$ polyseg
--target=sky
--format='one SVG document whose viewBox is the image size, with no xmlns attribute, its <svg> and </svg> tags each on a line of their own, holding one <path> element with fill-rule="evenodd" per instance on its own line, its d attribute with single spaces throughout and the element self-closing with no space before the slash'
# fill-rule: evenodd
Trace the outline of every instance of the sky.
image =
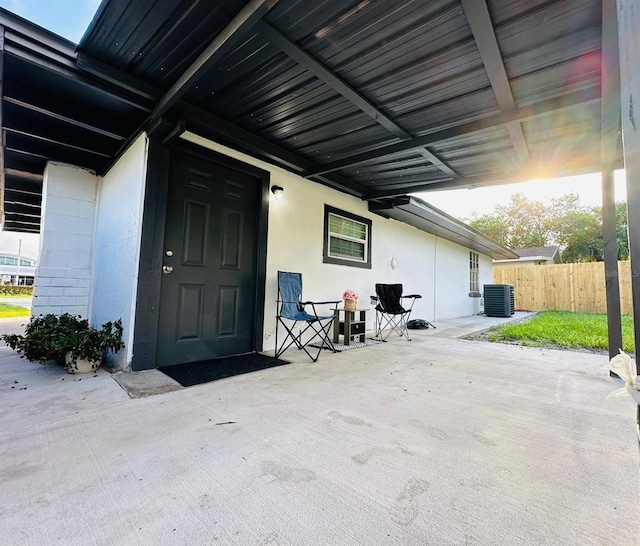
<svg viewBox="0 0 640 546">
<path fill-rule="evenodd" d="M 482 188 L 427 192 L 416 195 L 436 207 L 461 220 L 469 220 L 475 215 L 491 214 L 497 205 L 504 205 L 509 202 L 512 194 L 522 192 L 529 198 L 548 203 L 553 198 L 572 192 L 579 194 L 581 204 L 587 206 L 602 206 L 600 174 L 596 174 L 562 179 L 542 180 Z M 100 0 L 0 0 L 0 6 L 60 35 L 78 44 L 100 4 Z M 616 175 L 615 194 L 616 201 L 626 200 L 626 192 L 623 171 L 617 171 Z"/>
<path fill-rule="evenodd" d="M 22 17 L 74 42 L 78 43 L 92 19 L 100 3 L 100 0 L 0 0 L 0 6 Z"/>
<path fill-rule="evenodd" d="M 544 203 L 550 203 L 551 199 L 560 197 L 569 193 L 578 193 L 581 205 L 588 206 L 602 206 L 602 189 L 600 172 L 594 174 L 554 179 L 547 179 L 496 186 L 444 191 L 423 192 L 415 195 L 434 206 L 461 220 L 470 220 L 474 213 L 478 216 L 493 213 L 496 205 L 505 205 L 510 202 L 511 196 L 516 193 L 522 193 L 529 198 Z M 614 173 L 615 201 L 626 201 L 626 186 L 623 169 Z"/>
</svg>

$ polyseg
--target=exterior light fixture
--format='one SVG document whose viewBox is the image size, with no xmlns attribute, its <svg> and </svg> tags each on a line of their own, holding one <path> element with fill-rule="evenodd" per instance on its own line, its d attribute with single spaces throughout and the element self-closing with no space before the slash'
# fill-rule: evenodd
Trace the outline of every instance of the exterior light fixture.
<svg viewBox="0 0 640 546">
<path fill-rule="evenodd" d="M 284 195 L 284 190 L 281 186 L 273 185 L 271 188 L 271 192 L 273 193 L 276 200 L 282 200 Z"/>
</svg>

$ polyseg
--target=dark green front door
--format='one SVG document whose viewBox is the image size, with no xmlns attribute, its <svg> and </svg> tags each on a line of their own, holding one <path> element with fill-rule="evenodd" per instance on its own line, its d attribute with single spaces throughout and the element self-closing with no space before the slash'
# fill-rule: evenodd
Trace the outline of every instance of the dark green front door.
<svg viewBox="0 0 640 546">
<path fill-rule="evenodd" d="M 258 222 L 261 199 L 261 179 L 182 151 L 173 150 L 171 159 L 165 233 L 156 364 L 162 366 L 212 359 L 255 350 L 257 261 L 258 251 Z"/>
</svg>

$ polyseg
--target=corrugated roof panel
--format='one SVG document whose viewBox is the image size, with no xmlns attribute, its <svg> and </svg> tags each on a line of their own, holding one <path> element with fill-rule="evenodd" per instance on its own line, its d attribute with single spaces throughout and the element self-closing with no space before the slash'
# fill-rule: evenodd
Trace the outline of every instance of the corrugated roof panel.
<svg viewBox="0 0 640 546">
<path fill-rule="evenodd" d="M 442 129 L 454 126 L 466 122 L 478 120 L 499 112 L 492 89 L 485 90 L 469 94 L 424 108 L 415 110 L 409 114 L 397 117 L 398 121 L 410 132 L 416 136 L 421 136 Z"/>
<path fill-rule="evenodd" d="M 395 171 L 407 168 L 420 167 L 425 167 L 430 168 L 434 166 L 426 161 L 423 155 L 416 151 L 410 150 L 410 151 L 399 153 L 380 159 L 366 163 L 364 163 L 343 171 L 344 174 L 353 174 L 380 173 Z"/>
<path fill-rule="evenodd" d="M 444 174 L 439 171 L 433 171 L 426 170 L 420 174 L 400 173 L 396 176 L 390 176 L 385 178 L 375 179 L 370 178 L 366 179 L 355 178 L 369 191 L 385 191 L 399 189 L 399 194 L 411 192 L 411 186 L 422 186 L 434 182 L 441 182 L 446 179 Z"/>
<path fill-rule="evenodd" d="M 167 87 L 173 83 L 199 54 L 209 41 L 220 32 L 235 15 L 233 7 L 218 3 L 166 0 L 141 1 L 137 0 L 112 0 L 101 5 L 97 18 L 79 44 L 79 50 L 87 53 L 122 70 L 132 73 L 148 82 Z"/>
<path fill-rule="evenodd" d="M 370 0 L 317 0 L 313 2 L 306 0 L 279 1 L 270 11 L 266 19 L 284 31 L 295 41 L 300 41 L 321 30 L 330 28 L 356 15 L 361 11 L 372 9 L 375 3 Z"/>
<path fill-rule="evenodd" d="M 502 171 L 510 171 L 516 169 L 519 165 L 519 161 L 506 126 L 502 126 L 475 132 L 471 134 L 442 141 L 429 148 L 440 157 L 446 159 L 448 165 L 456 171 L 460 176 L 480 176 L 494 174 Z"/>
<path fill-rule="evenodd" d="M 562 63 L 547 69 L 516 78 L 511 81 L 511 88 L 516 99 L 518 106 L 525 106 L 580 90 L 600 87 L 600 71 L 599 54 L 586 56 L 579 70 L 575 64 Z M 561 87 L 558 82 L 562 82 Z"/>
<path fill-rule="evenodd" d="M 377 2 L 374 9 L 361 11 L 341 25 L 337 25 L 329 32 L 323 34 L 318 38 L 311 38 L 303 44 L 308 50 L 334 68 L 338 74 L 359 87 L 374 81 L 394 74 L 404 67 L 422 65 L 426 68 L 429 59 L 441 52 L 455 48 L 459 44 L 470 40 L 471 35 L 458 2 L 409 2 L 405 3 Z"/>
<path fill-rule="evenodd" d="M 423 160 L 422 164 L 402 168 L 398 167 L 394 169 L 388 169 L 377 171 L 364 172 L 356 169 L 349 171 L 354 179 L 363 182 L 373 182 L 382 183 L 386 181 L 399 181 L 398 179 L 403 178 L 416 177 L 416 179 L 438 178 L 442 178 L 442 173 L 434 166 Z M 342 173 L 340 174 L 346 174 L 346 171 Z"/>
<path fill-rule="evenodd" d="M 511 79 L 529 75 L 534 75 L 542 71 L 553 69 L 558 66 L 566 66 L 565 75 L 570 75 L 575 78 L 583 74 L 583 69 L 593 70 L 591 66 L 585 66 L 585 59 L 591 63 L 590 59 L 597 58 L 599 68 L 600 54 L 600 32 L 598 28 L 589 27 L 569 36 L 562 35 L 537 46 L 517 52 L 505 59 L 505 68 Z M 549 58 L 553 58 L 554 62 L 549 64 Z M 558 79 L 556 83 L 563 82 L 563 79 Z"/>
<path fill-rule="evenodd" d="M 546 48 L 548 54 L 546 64 L 547 66 L 564 61 L 568 51 L 575 50 L 575 55 L 580 55 L 580 49 L 575 47 L 581 42 L 575 38 L 585 39 L 580 34 L 590 29 L 597 32 L 601 21 L 601 10 L 597 3 L 569 1 L 564 1 L 546 3 L 541 6 L 529 5 L 520 13 L 512 15 L 510 19 L 503 20 L 498 23 L 494 21 L 496 36 L 503 59 L 510 59 L 514 56 L 529 52 L 535 57 L 534 51 L 539 48 Z M 564 47 L 548 47 L 554 45 L 554 40 L 564 36 L 573 36 L 575 41 L 573 45 L 563 41 Z"/>
<path fill-rule="evenodd" d="M 594 168 L 597 172 L 600 168 L 600 154 L 594 154 L 592 149 L 588 145 L 600 132 L 600 118 L 599 105 L 580 108 L 577 116 L 575 112 L 570 118 L 561 114 L 541 116 L 521 125 L 526 136 L 530 152 L 538 168 L 543 173 L 550 173 L 552 169 L 565 170 L 577 170 Z"/>
<path fill-rule="evenodd" d="M 312 143 L 297 150 L 306 157 L 315 159 L 320 163 L 336 160 L 342 157 L 347 156 L 360 151 L 369 147 L 373 148 L 399 141 L 394 137 L 390 137 L 388 132 L 377 124 L 373 124 L 365 128 L 333 137 L 330 132 L 327 132 L 325 141 Z M 295 140 L 285 141 L 288 145 L 295 146 Z"/>
</svg>

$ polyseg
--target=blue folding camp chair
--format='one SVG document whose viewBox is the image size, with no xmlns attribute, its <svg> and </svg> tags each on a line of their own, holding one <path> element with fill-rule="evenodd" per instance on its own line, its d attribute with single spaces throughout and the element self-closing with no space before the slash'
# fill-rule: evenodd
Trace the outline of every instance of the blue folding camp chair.
<svg viewBox="0 0 640 546">
<path fill-rule="evenodd" d="M 293 345 L 305 351 L 312 361 L 317 361 L 323 348 L 327 348 L 336 353 L 336 351 L 329 337 L 330 330 L 335 315 L 318 315 L 316 305 L 338 304 L 340 300 L 334 301 L 324 301 L 320 302 L 302 301 L 302 275 L 297 273 L 278 271 L 278 296 L 277 303 L 275 353 L 276 358 Z M 286 331 L 286 335 L 280 346 L 278 342 L 278 330 L 281 325 Z M 314 357 L 307 348 L 312 341 L 316 341 L 313 346 L 319 348 Z M 296 334 L 295 330 L 299 323 L 305 323 Z M 308 305 L 313 314 L 305 311 Z"/>
</svg>

